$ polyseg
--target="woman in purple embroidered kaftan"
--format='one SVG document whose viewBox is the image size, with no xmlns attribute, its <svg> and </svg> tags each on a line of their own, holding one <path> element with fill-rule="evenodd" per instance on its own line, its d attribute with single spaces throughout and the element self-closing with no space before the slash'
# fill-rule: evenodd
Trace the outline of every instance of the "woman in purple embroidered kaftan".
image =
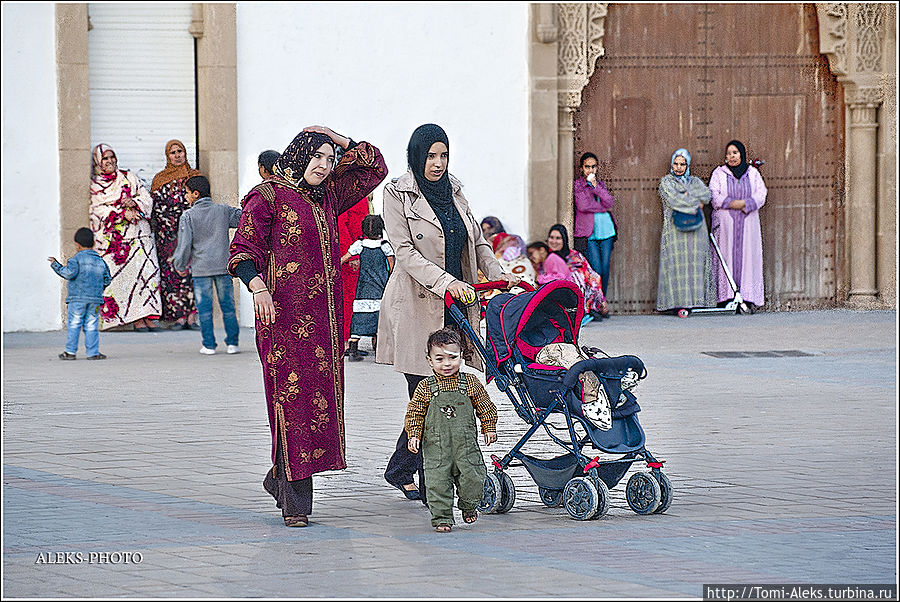
<svg viewBox="0 0 900 602">
<path fill-rule="evenodd" d="M 230 248 L 229 272 L 242 279 L 254 295 L 258 352 L 262 363 L 272 440 L 272 467 L 263 484 L 282 509 L 286 526 L 306 526 L 312 506 L 312 473 L 346 468 L 343 414 L 343 318 L 337 216 L 368 195 L 388 174 L 381 152 L 368 142 L 357 143 L 326 128 L 315 126 L 300 132 L 275 164 L 275 176 L 256 186 L 242 201 L 243 214 Z M 347 149 L 332 172 L 335 143 Z"/>
<path fill-rule="evenodd" d="M 745 146 L 739 141 L 733 139 L 726 147 L 726 164 L 716 168 L 711 175 L 709 186 L 711 192 L 712 216 L 712 226 L 715 238 L 744 301 L 760 307 L 764 302 L 761 231 L 758 211 L 766 202 L 767 190 L 759 171 L 747 163 Z M 717 298 L 720 303 L 735 297 L 717 256 L 713 250 L 713 269 L 717 282 Z"/>
</svg>

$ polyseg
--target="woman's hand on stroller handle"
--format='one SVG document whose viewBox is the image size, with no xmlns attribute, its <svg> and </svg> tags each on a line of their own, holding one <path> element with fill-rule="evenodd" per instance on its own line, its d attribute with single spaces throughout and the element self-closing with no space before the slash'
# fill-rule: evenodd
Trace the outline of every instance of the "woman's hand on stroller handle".
<svg viewBox="0 0 900 602">
<path fill-rule="evenodd" d="M 455 280 L 448 285 L 445 296 L 446 300 L 447 295 L 468 305 L 473 303 L 477 300 L 477 296 L 475 290 L 471 285 L 459 280 Z"/>
</svg>

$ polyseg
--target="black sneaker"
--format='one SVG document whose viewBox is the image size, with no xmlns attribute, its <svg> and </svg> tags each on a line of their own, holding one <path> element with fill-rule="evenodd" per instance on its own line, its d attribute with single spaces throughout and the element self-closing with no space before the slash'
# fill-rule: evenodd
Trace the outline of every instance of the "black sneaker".
<svg viewBox="0 0 900 602">
<path fill-rule="evenodd" d="M 107 359 L 107 356 L 101 353 L 99 353 L 96 355 L 87 357 L 88 360 L 103 360 Z M 74 360 L 74 355 L 73 358 Z"/>
<path fill-rule="evenodd" d="M 64 360 L 74 360 L 76 359 L 76 355 L 64 351 L 58 355 L 59 359 Z"/>
</svg>

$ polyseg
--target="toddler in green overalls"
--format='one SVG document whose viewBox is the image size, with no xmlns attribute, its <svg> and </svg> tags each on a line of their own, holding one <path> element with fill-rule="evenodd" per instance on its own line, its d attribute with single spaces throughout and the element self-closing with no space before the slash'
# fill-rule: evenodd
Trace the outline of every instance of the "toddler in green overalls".
<svg viewBox="0 0 900 602">
<path fill-rule="evenodd" d="M 421 441 L 428 505 L 432 515 L 432 524 L 437 532 L 449 532 L 454 523 L 453 510 L 454 485 L 459 495 L 458 506 L 466 523 L 476 522 L 478 515 L 476 508 L 482 500 L 486 470 L 479 446 L 475 420 L 476 413 L 481 423 L 485 444 L 489 445 L 497 440 L 496 429 L 497 415 L 495 407 L 483 386 L 474 376 L 459 372 L 462 359 L 460 335 L 454 329 L 446 328 L 430 334 L 427 345 L 427 359 L 434 373 L 419 383 L 408 406 L 405 423 L 410 453 L 418 453 Z"/>
</svg>

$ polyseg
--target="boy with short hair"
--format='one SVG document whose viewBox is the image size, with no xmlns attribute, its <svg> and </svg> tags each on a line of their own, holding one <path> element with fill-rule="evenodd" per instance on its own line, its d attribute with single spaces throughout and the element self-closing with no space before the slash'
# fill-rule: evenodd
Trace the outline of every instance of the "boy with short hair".
<svg viewBox="0 0 900 602">
<path fill-rule="evenodd" d="M 77 230 L 74 237 L 77 251 L 64 267 L 55 257 L 48 257 L 52 269 L 60 276 L 68 281 L 66 302 L 68 307 L 67 316 L 68 335 L 65 350 L 57 356 L 62 360 L 75 360 L 80 334 L 83 328 L 87 360 L 104 360 L 107 356 L 99 352 L 99 330 L 100 308 L 104 302 L 103 291 L 111 283 L 111 275 L 106 263 L 93 248 L 94 244 L 94 236 L 91 229 L 83 227 Z"/>
<path fill-rule="evenodd" d="M 274 176 L 274 164 L 280 156 L 280 152 L 273 150 L 267 150 L 260 153 L 258 157 L 258 170 L 260 177 L 265 180 Z"/>
<path fill-rule="evenodd" d="M 210 355 L 217 353 L 213 322 L 213 285 L 215 287 L 226 331 L 227 354 L 239 353 L 238 341 L 239 330 L 234 303 L 233 281 L 227 270 L 230 240 L 229 229 L 238 227 L 242 209 L 212 202 L 208 178 L 202 176 L 193 176 L 185 181 L 185 197 L 192 206 L 183 213 L 179 220 L 178 241 L 173 256 L 173 266 L 179 274 L 186 275 L 189 265 L 192 278 L 194 297 L 201 328 L 202 339 L 201 354 Z"/>
<path fill-rule="evenodd" d="M 454 522 L 452 509 L 455 485 L 459 497 L 458 506 L 466 523 L 473 523 L 478 519 L 477 507 L 482 500 L 486 472 L 483 461 L 473 462 L 472 458 L 481 456 L 473 412 L 480 420 L 485 444 L 489 445 L 497 440 L 496 429 L 497 415 L 495 407 L 486 391 L 476 377 L 459 371 L 462 360 L 462 341 L 456 329 L 446 327 L 431 334 L 427 343 L 427 359 L 434 373 L 419 383 L 409 404 L 405 422 L 409 451 L 417 454 L 421 443 L 428 505 L 432 515 L 432 525 L 438 533 L 450 532 Z"/>
</svg>

